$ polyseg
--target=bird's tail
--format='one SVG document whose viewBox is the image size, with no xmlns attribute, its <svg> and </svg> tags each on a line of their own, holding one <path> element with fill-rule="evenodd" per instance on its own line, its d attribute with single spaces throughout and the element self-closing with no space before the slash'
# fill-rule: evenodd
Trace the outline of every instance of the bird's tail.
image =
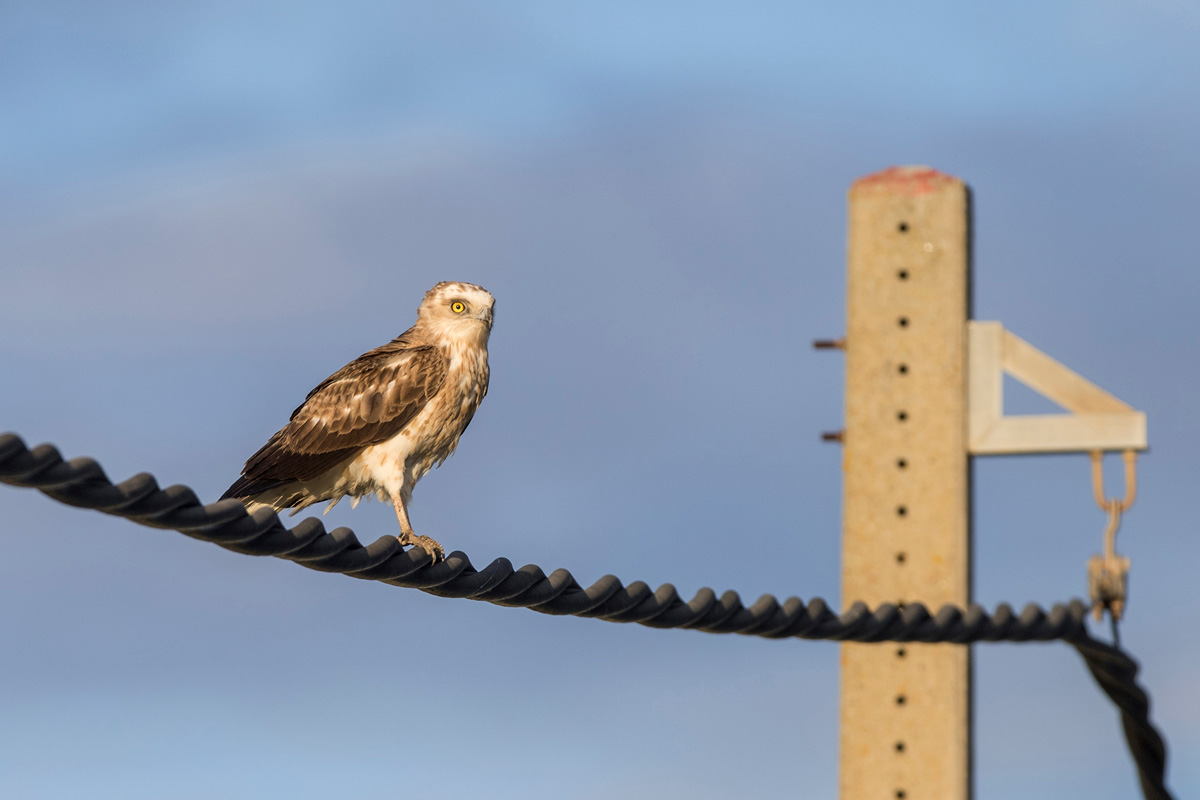
<svg viewBox="0 0 1200 800">
<path fill-rule="evenodd" d="M 221 500 L 232 498 L 243 500 L 247 500 L 255 496 L 281 487 L 292 481 L 284 480 L 267 480 L 250 478 L 244 475 L 237 479 L 221 497 Z"/>
</svg>

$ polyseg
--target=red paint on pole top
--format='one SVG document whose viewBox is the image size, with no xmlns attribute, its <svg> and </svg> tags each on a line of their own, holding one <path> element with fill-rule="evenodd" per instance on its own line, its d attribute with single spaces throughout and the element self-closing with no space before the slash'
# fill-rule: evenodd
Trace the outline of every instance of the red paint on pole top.
<svg viewBox="0 0 1200 800">
<path fill-rule="evenodd" d="M 895 166 L 863 177 L 854 182 L 851 192 L 875 192 L 896 194 L 919 195 L 932 193 L 954 183 L 959 183 L 958 179 L 927 166 Z"/>
</svg>

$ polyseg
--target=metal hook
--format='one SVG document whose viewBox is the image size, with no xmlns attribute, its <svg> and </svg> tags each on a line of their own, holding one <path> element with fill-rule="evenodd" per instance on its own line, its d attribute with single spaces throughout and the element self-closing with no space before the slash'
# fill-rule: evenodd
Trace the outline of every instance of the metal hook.
<svg viewBox="0 0 1200 800">
<path fill-rule="evenodd" d="M 1116 630 L 1116 623 L 1122 615 L 1127 593 L 1127 577 L 1130 566 L 1130 560 L 1115 553 L 1115 538 L 1120 526 L 1122 514 L 1130 508 L 1135 500 L 1137 491 L 1136 474 L 1136 451 L 1126 449 L 1123 453 L 1125 468 L 1126 493 L 1124 499 L 1108 498 L 1104 494 L 1102 462 L 1103 451 L 1091 451 L 1093 489 L 1096 501 L 1109 517 L 1104 536 L 1104 554 L 1091 557 L 1088 564 L 1089 582 L 1089 593 L 1092 598 L 1094 619 L 1101 620 L 1105 608 L 1111 612 L 1114 624 L 1114 637 Z"/>
<path fill-rule="evenodd" d="M 1104 455 L 1103 451 L 1091 451 L 1093 491 L 1096 501 L 1102 510 L 1110 511 L 1116 504 L 1121 512 L 1127 511 L 1134 503 L 1137 493 L 1137 485 L 1136 464 L 1137 452 L 1133 450 L 1124 450 L 1123 454 L 1126 491 L 1125 497 L 1121 500 L 1106 498 L 1104 488 L 1102 459 Z"/>
</svg>

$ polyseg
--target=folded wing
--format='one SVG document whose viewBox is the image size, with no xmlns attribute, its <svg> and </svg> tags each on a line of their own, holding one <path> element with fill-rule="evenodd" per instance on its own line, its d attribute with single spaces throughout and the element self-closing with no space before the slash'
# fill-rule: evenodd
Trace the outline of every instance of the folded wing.
<svg viewBox="0 0 1200 800">
<path fill-rule="evenodd" d="M 222 497 L 246 498 L 291 482 L 312 480 L 365 447 L 388 440 L 404 429 L 436 395 L 444 383 L 447 364 L 437 347 L 417 345 L 410 341 L 410 331 L 388 344 L 364 354 L 321 383 L 293 413 L 290 421 L 247 461 L 241 476 Z"/>
</svg>

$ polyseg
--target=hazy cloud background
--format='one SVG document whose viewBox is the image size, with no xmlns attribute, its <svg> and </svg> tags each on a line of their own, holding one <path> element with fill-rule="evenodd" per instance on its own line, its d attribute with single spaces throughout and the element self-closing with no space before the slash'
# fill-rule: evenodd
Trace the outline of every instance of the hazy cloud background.
<svg viewBox="0 0 1200 800">
<path fill-rule="evenodd" d="M 817 435 L 841 425 L 842 359 L 809 350 L 808 341 L 843 331 L 845 191 L 855 178 L 893 164 L 927 163 L 966 179 L 975 190 L 975 308 L 1149 414 L 1153 453 L 1141 460 L 1141 496 L 1118 542 L 1134 563 L 1125 642 L 1140 661 L 1172 753 L 1169 782 L 1181 797 L 1200 789 L 1200 694 L 1194 488 L 1199 471 L 1196 230 L 1200 119 L 1200 13 L 1185 3 L 1054 2 L 997 8 L 956 4 L 636 3 L 50 3 L 5 2 L 0 18 L 0 428 L 100 459 L 115 480 L 145 469 L 215 500 L 251 453 L 321 377 L 408 327 L 424 290 L 442 278 L 481 282 L 497 296 L 492 389 L 456 456 L 416 490 L 413 524 L 482 565 L 496 557 L 659 585 L 838 599 L 840 452 Z M 771 642 L 555 618 L 327 576 L 60 506 L 32 492 L 0 490 L 5 556 L 0 559 L 0 794 L 12 798 L 523 797 L 836 795 L 836 645 Z M 1064 645 L 976 647 L 978 797 L 1125 798 L 1137 791 L 1114 711 Z M 1084 456 L 979 459 L 975 489 L 977 601 L 1050 604 L 1080 594 L 1106 519 L 1093 504 Z M 369 540 L 395 529 L 391 509 L 375 502 L 329 515 Z M 1043 411 L 1049 404 L 1010 384 L 1010 410 Z"/>
</svg>

